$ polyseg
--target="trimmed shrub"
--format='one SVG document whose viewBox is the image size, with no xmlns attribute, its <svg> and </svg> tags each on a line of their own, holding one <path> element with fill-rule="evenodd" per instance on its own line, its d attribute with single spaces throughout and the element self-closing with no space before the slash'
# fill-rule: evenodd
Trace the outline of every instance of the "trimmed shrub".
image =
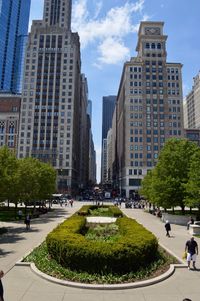
<svg viewBox="0 0 200 301">
<path fill-rule="evenodd" d="M 84 205 L 77 213 L 82 216 L 92 216 L 92 211 L 94 211 L 102 208 L 103 209 L 108 209 L 108 211 L 107 216 L 116 217 L 122 217 L 123 215 L 122 211 L 117 207 L 112 205 L 104 205 L 100 206 L 94 205 Z M 106 215 L 105 213 L 104 217 Z"/>
<path fill-rule="evenodd" d="M 47 236 L 46 240 L 49 254 L 59 263 L 65 267 L 80 271 L 86 271 L 92 273 L 110 273 L 125 273 L 133 271 L 134 272 L 152 262 L 155 260 L 157 254 L 158 242 L 155 236 L 134 220 L 126 217 L 118 218 L 116 224 L 118 225 L 120 235 L 118 240 L 114 242 L 96 241 L 87 240 L 82 234 L 85 226 L 86 220 L 84 216 L 74 215 L 56 228 Z"/>
</svg>

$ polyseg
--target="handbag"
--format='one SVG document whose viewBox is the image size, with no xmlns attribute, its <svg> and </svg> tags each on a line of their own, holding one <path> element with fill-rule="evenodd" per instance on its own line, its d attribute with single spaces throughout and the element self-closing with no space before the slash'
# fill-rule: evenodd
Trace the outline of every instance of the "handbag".
<svg viewBox="0 0 200 301">
<path fill-rule="evenodd" d="M 187 252 L 184 251 L 182 257 L 183 260 L 186 260 L 187 256 Z"/>
</svg>

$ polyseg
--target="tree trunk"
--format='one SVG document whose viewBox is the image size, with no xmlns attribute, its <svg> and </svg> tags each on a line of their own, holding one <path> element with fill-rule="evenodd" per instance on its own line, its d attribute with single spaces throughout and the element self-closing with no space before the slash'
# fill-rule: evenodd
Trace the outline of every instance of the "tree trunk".
<svg viewBox="0 0 200 301">
<path fill-rule="evenodd" d="M 185 206 L 183 204 L 181 207 L 182 214 L 185 215 Z"/>
<path fill-rule="evenodd" d="M 17 210 L 18 202 L 15 202 L 15 219 L 17 219 Z"/>
</svg>

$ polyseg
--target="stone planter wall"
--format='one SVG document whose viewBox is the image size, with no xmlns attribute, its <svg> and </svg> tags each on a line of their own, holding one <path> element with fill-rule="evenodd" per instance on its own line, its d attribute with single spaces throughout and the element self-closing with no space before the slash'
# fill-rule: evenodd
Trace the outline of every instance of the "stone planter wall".
<svg viewBox="0 0 200 301">
<path fill-rule="evenodd" d="M 187 224 L 190 218 L 190 216 L 173 215 L 171 214 L 162 212 L 162 216 L 161 220 L 164 222 L 166 222 L 167 219 L 171 224 L 175 224 L 180 225 L 187 226 Z"/>
</svg>

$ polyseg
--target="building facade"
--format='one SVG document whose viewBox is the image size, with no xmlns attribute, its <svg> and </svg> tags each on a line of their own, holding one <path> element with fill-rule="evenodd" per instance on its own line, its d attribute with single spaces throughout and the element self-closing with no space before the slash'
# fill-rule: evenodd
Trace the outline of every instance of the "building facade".
<svg viewBox="0 0 200 301">
<path fill-rule="evenodd" d="M 106 179 L 108 184 L 112 184 L 112 128 L 110 128 L 107 135 L 107 179 Z"/>
<path fill-rule="evenodd" d="M 101 161 L 101 182 L 104 183 L 106 182 L 107 168 L 107 158 L 104 157 L 105 152 L 106 154 L 105 145 L 105 141 L 107 138 L 107 134 L 109 130 L 112 126 L 112 119 L 115 106 L 116 102 L 116 96 L 105 96 L 104 98 L 103 96 L 102 109 L 102 142 Z"/>
<path fill-rule="evenodd" d="M 196 143 L 199 147 L 200 145 L 200 129 L 184 129 L 184 134 L 185 138 L 192 142 Z"/>
<path fill-rule="evenodd" d="M 24 61 L 25 49 L 27 41 L 30 6 L 31 0 L 1 0 L 0 3 L 0 69 L 0 93 L 11 93 L 16 94 L 21 92 L 22 88 L 22 84 Z"/>
<path fill-rule="evenodd" d="M 81 118 L 80 123 L 80 170 L 79 177 L 80 175 L 79 186 L 81 189 L 86 188 L 88 184 L 89 178 L 89 136 L 91 125 L 88 114 L 87 115 L 88 103 L 88 86 L 87 79 L 83 73 L 81 76 L 81 92 L 80 113 Z"/>
<path fill-rule="evenodd" d="M 17 153 L 18 139 L 19 131 L 20 109 L 21 99 L 19 96 L 15 95 L 3 94 L 4 95 L 0 95 L 0 147 L 2 146 L 6 146 L 10 149 Z"/>
<path fill-rule="evenodd" d="M 186 97 L 186 101 L 184 111 L 184 117 L 185 127 L 191 129 L 200 128 L 200 72 L 194 77 L 193 81 L 194 80 L 193 86 L 191 91 Z"/>
<path fill-rule="evenodd" d="M 167 37 L 163 32 L 164 22 L 141 22 L 138 35 L 137 52 L 137 56 L 124 64 L 117 100 L 116 119 L 116 135 L 117 145 L 115 157 L 117 161 L 116 165 L 118 170 L 118 184 L 121 194 L 130 197 L 138 190 L 144 175 L 156 165 L 159 153 L 167 139 L 174 137 L 180 138 L 184 136 L 183 129 L 183 108 L 182 85 L 182 76 L 181 72 L 182 66 L 180 63 L 167 63 L 167 58 L 166 43 Z"/>
<path fill-rule="evenodd" d="M 81 100 L 81 72 L 80 49 L 79 37 L 77 33 L 71 32 L 71 0 L 45 0 L 43 20 L 33 21 L 28 40 L 25 65 L 21 112 L 21 122 L 18 155 L 20 158 L 30 156 L 37 158 L 45 162 L 50 162 L 57 171 L 58 176 L 57 181 L 58 191 L 62 192 L 75 193 L 79 186 L 80 182 L 80 144 Z"/>
</svg>

